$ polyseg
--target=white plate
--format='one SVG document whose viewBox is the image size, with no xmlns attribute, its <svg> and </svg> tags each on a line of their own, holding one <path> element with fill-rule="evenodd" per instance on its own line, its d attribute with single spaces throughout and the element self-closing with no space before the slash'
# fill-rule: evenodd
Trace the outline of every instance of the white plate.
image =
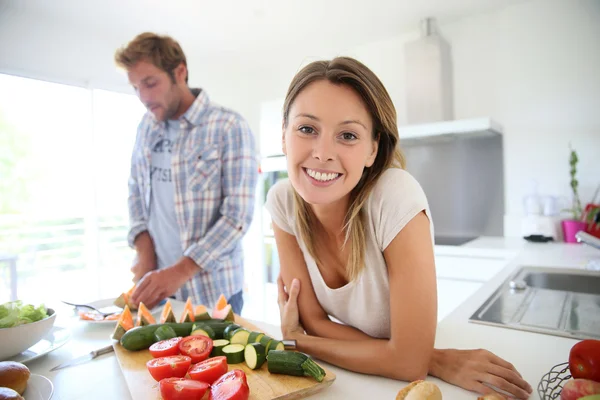
<svg viewBox="0 0 600 400">
<path fill-rule="evenodd" d="M 38 342 L 23 352 L 6 360 L 7 361 L 15 361 L 23 363 L 29 362 L 57 349 L 69 341 L 71 337 L 71 334 L 69 330 L 65 328 L 54 326 L 47 335 Z"/>
<path fill-rule="evenodd" d="M 111 299 L 106 299 L 94 301 L 86 303 L 99 309 L 106 312 L 115 311 L 120 308 L 116 306 L 115 307 L 114 302 L 117 298 L 109 298 Z M 117 320 L 99 320 L 101 321 L 86 320 L 79 318 L 83 322 L 93 324 L 116 324 Z M 160 303 L 150 311 L 153 316 L 157 319 L 160 318 L 163 306 L 163 303 Z M 134 320 L 137 316 L 137 312 L 132 310 L 131 313 Z M 89 309 L 81 308 L 80 310 L 84 311 L 85 310 L 90 311 Z"/>
<path fill-rule="evenodd" d="M 48 400 L 52 397 L 54 388 L 52 382 L 47 378 L 41 375 L 31 374 L 27 383 L 27 387 L 23 394 L 23 397 L 28 400 Z"/>
</svg>

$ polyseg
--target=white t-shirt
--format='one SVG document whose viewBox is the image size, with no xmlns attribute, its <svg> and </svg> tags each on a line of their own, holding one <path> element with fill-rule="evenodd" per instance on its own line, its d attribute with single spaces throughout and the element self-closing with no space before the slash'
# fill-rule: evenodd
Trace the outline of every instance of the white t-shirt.
<svg viewBox="0 0 600 400">
<path fill-rule="evenodd" d="M 365 267 L 358 279 L 336 289 L 332 289 L 326 285 L 314 260 L 307 250 L 296 228 L 294 209 L 293 190 L 289 180 L 280 181 L 272 187 L 267 196 L 266 206 L 274 222 L 283 230 L 295 236 L 302 251 L 317 299 L 327 313 L 343 323 L 354 327 L 373 337 L 390 338 L 390 303 L 388 271 L 383 252 L 389 244 L 413 217 L 423 210 L 431 222 L 431 217 L 426 197 L 420 185 L 407 171 L 392 167 L 382 174 L 365 204 L 366 224 L 366 240 Z M 431 232 L 433 244 L 433 225 L 430 221 Z"/>
</svg>

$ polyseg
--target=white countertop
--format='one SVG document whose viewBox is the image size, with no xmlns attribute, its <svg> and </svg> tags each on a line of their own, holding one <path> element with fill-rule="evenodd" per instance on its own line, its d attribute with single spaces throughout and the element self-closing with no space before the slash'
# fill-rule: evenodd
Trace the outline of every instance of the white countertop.
<svg viewBox="0 0 600 400">
<path fill-rule="evenodd" d="M 504 280 L 520 265 L 533 265 L 553 267 L 583 267 L 589 259 L 600 258 L 600 251 L 580 245 L 554 244 L 529 244 L 522 241 L 498 238 L 480 238 L 461 248 L 462 253 L 457 250 L 448 250 L 443 246 L 436 246 L 436 253 L 447 250 L 450 254 L 463 254 L 467 251 L 474 256 L 484 256 L 490 254 L 518 255 L 499 273 L 446 318 L 439 323 L 436 338 L 436 348 L 485 348 L 514 364 L 534 389 L 531 399 L 539 399 L 536 388 L 540 379 L 552 366 L 567 361 L 570 348 L 577 340 L 468 323 L 470 316 Z M 95 325 L 80 321 L 74 317 L 58 317 L 57 325 L 70 327 L 73 335 L 71 341 L 61 348 L 28 364 L 32 372 L 48 377 L 54 383 L 55 389 L 54 399 L 61 400 L 84 399 L 131 399 L 127 387 L 114 354 L 105 355 L 85 364 L 53 372 L 48 371 L 53 367 L 72 358 L 109 344 L 112 325 Z M 337 379 L 331 387 L 311 397 L 315 399 L 346 399 L 361 398 L 367 383 L 369 386 L 369 396 L 375 399 L 393 399 L 405 383 L 383 378 L 358 374 L 325 364 L 337 375 Z M 428 378 L 439 385 L 445 399 L 475 399 L 477 395 L 430 377 Z M 272 336 L 281 336 L 278 327 L 253 321 L 260 328 Z M 70 308 L 58 309 L 64 315 L 70 313 Z"/>
</svg>

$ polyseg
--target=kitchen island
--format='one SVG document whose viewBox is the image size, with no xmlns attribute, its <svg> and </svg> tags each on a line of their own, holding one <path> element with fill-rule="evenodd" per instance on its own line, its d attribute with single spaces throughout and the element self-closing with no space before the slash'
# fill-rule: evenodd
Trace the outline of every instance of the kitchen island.
<svg viewBox="0 0 600 400">
<path fill-rule="evenodd" d="M 552 366 L 567 361 L 569 350 L 577 340 L 470 323 L 469 317 L 507 277 L 521 265 L 584 268 L 588 260 L 600 258 L 600 251 L 581 245 L 557 244 L 532 244 L 498 238 L 482 238 L 466 244 L 463 250 L 471 248 L 476 253 L 511 251 L 517 254 L 510 263 L 456 309 L 439 323 L 436 336 L 436 348 L 484 348 L 513 363 L 534 389 L 531 399 L 539 399 L 536 389 L 539 380 Z M 61 348 L 27 364 L 33 373 L 46 376 L 53 382 L 55 389 L 54 399 L 64 400 L 87 399 L 131 399 L 130 394 L 114 353 L 102 356 L 95 360 L 73 367 L 51 372 L 51 368 L 65 361 L 111 343 L 109 336 L 112 330 L 112 325 L 91 324 L 79 321 L 68 307 L 57 307 L 60 314 L 55 324 L 71 328 L 72 340 Z M 394 399 L 397 393 L 406 383 L 384 378 L 353 373 L 324 363 L 338 376 L 332 386 L 309 398 L 318 399 L 364 399 L 365 390 L 372 399 Z M 477 395 L 434 378 L 427 378 L 439 385 L 445 399 L 475 399 Z M 257 321 L 251 321 L 267 333 L 280 338 L 279 327 Z M 176 302 L 174 308 L 177 315 L 182 309 L 183 304 Z"/>
</svg>

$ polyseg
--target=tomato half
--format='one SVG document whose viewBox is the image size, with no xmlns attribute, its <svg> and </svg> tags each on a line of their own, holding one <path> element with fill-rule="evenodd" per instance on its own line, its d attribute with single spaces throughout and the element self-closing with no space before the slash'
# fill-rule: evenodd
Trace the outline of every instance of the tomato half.
<svg viewBox="0 0 600 400">
<path fill-rule="evenodd" d="M 151 354 L 154 358 L 178 355 L 180 353 L 178 345 L 182 338 L 183 337 L 175 337 L 175 338 L 163 340 L 155 343 L 150 346 L 149 350 Z"/>
<path fill-rule="evenodd" d="M 588 379 L 593 381 L 600 382 L 600 340 L 593 340 L 584 340 L 577 343 L 571 348 L 569 356 L 569 367 L 571 374 L 574 378 Z"/>
<path fill-rule="evenodd" d="M 188 336 L 180 341 L 178 346 L 181 354 L 191 357 L 192 363 L 197 363 L 206 360 L 209 356 L 213 348 L 213 344 L 212 339 L 205 336 Z"/>
<path fill-rule="evenodd" d="M 249 397 L 249 388 L 247 382 L 245 373 L 242 370 L 236 369 L 225 374 L 215 382 L 213 384 L 210 391 L 209 400 L 247 400 Z"/>
<path fill-rule="evenodd" d="M 214 382 L 228 371 L 228 366 L 226 356 L 217 356 L 198 363 L 192 366 L 188 371 L 189 377 L 192 379 L 212 384 Z"/>
<path fill-rule="evenodd" d="M 160 381 L 159 385 L 161 394 L 163 400 L 201 400 L 209 387 L 209 384 L 203 382 L 182 378 L 167 378 Z"/>
<path fill-rule="evenodd" d="M 191 358 L 187 356 L 178 355 L 176 356 L 172 356 L 157 358 L 148 361 L 146 365 L 149 372 L 156 381 L 166 378 L 175 377 L 181 378 L 185 376 L 191 364 Z"/>
</svg>

